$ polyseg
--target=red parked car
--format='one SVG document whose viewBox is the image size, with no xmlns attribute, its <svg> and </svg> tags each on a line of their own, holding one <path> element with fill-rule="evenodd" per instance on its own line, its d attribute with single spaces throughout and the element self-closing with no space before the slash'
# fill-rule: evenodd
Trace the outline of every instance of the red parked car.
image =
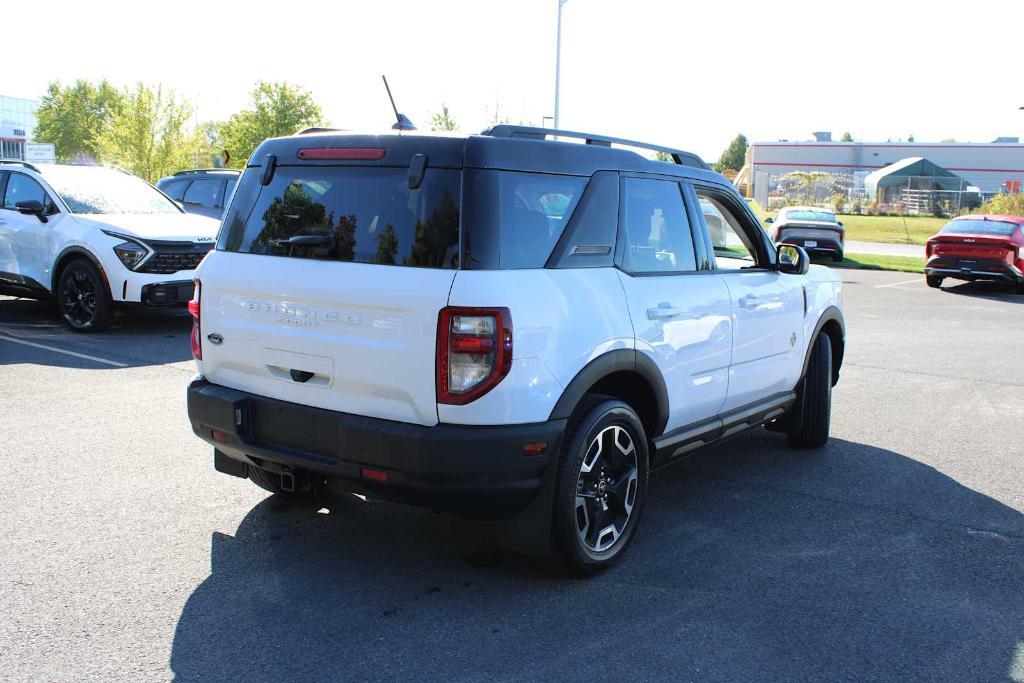
<svg viewBox="0 0 1024 683">
<path fill-rule="evenodd" d="M 940 287 L 943 280 L 949 278 L 971 281 L 984 280 L 1001 281 L 1015 285 L 1018 291 L 1024 293 L 1024 217 L 1011 215 L 970 215 L 956 218 L 947 224 L 927 242 L 925 271 L 927 284 L 931 287 Z"/>
</svg>

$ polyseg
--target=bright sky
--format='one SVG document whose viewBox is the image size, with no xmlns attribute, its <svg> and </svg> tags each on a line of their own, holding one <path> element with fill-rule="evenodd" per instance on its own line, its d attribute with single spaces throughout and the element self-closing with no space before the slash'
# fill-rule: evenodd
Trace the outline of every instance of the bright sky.
<svg viewBox="0 0 1024 683">
<path fill-rule="evenodd" d="M 895 140 L 913 134 L 917 141 L 990 141 L 999 135 L 1024 137 L 1024 33 L 1024 1 L 975 0 L 967 4 L 862 0 L 858 2 L 690 2 L 663 0 L 568 0 L 563 9 L 561 127 L 633 138 L 690 149 L 713 161 L 738 131 L 752 140 L 809 139 L 813 130 L 850 131 L 856 139 Z M 50 80 L 107 79 L 124 86 L 139 80 L 171 86 L 198 106 L 200 119 L 224 118 L 245 105 L 248 90 L 256 79 L 291 81 L 311 90 L 334 126 L 367 130 L 391 125 L 392 115 L 379 75 L 386 73 L 400 109 L 423 129 L 443 101 L 464 130 L 479 130 L 495 115 L 536 121 L 553 112 L 556 0 L 389 0 L 385 2 L 202 2 L 124 3 L 72 0 L 47 0 L 46 20 L 37 22 L 27 8 L 19 30 L 4 32 L 5 55 L 21 55 L 3 71 L 0 94 L 38 98 Z"/>
</svg>

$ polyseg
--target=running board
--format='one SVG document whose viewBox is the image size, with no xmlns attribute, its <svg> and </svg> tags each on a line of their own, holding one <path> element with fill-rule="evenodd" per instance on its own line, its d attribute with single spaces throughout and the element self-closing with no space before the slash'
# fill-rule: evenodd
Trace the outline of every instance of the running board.
<svg viewBox="0 0 1024 683">
<path fill-rule="evenodd" d="M 654 440 L 655 456 L 651 467 L 656 468 L 676 461 L 680 456 L 753 427 L 763 424 L 784 414 L 795 401 L 797 394 L 791 391 L 772 396 L 767 399 L 734 409 L 717 417 L 677 429 Z"/>
</svg>

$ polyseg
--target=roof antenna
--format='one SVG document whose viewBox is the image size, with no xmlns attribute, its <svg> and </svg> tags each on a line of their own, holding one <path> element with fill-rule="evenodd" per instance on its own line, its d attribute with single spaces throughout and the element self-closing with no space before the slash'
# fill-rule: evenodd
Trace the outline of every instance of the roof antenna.
<svg viewBox="0 0 1024 683">
<path fill-rule="evenodd" d="M 399 113 L 396 106 L 387 81 L 386 76 L 382 75 L 385 87 L 387 91 L 390 102 L 395 114 L 396 119 L 396 123 L 392 125 L 392 129 L 397 130 L 416 130 L 415 125 L 403 114 Z"/>
</svg>

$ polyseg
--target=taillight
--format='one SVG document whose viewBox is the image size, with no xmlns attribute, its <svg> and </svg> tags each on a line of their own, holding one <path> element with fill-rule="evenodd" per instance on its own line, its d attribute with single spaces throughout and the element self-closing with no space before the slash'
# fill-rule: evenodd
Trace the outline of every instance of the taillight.
<svg viewBox="0 0 1024 683">
<path fill-rule="evenodd" d="M 511 367 L 513 343 L 512 324 L 509 308 L 474 308 L 446 307 L 439 313 L 437 351 L 437 402 L 447 404 L 464 405 L 482 396 L 499 383 L 508 373 Z"/>
<path fill-rule="evenodd" d="M 935 245 L 933 241 L 928 241 L 926 244 L 925 254 L 926 258 L 930 258 L 932 254 Z"/>
<path fill-rule="evenodd" d="M 194 281 L 195 286 L 193 299 L 188 302 L 188 309 L 193 318 L 193 326 L 191 334 L 191 349 L 193 357 L 197 360 L 202 360 L 200 313 L 201 283 L 198 279 Z"/>
</svg>

